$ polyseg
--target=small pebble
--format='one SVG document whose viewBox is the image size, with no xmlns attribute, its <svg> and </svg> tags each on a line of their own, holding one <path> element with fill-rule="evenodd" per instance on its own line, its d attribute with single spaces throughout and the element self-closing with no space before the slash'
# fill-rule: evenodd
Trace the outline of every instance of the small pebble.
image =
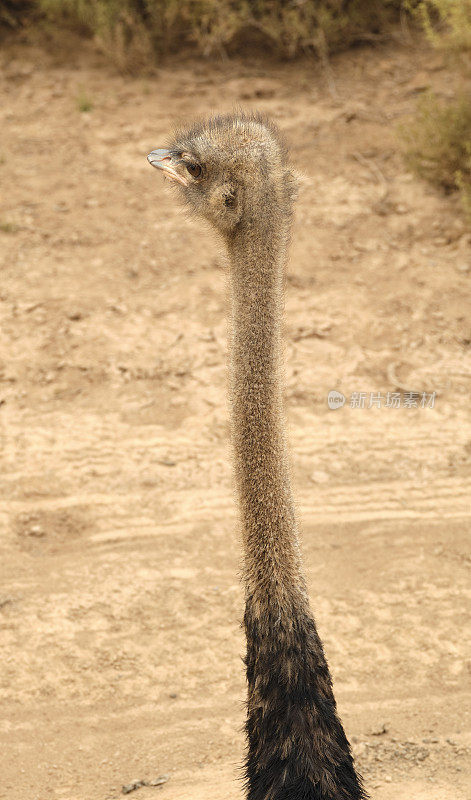
<svg viewBox="0 0 471 800">
<path fill-rule="evenodd" d="M 122 793 L 124 794 L 128 794 L 143 786 L 144 782 L 141 780 L 135 780 L 130 783 L 131 784 L 123 785 L 122 788 Z"/>
<path fill-rule="evenodd" d="M 169 780 L 169 776 L 167 775 L 163 775 L 153 780 L 147 781 L 144 782 L 144 785 L 153 787 L 162 785 L 168 781 Z"/>
<path fill-rule="evenodd" d="M 148 781 L 144 779 L 142 780 L 134 780 L 130 783 L 122 786 L 122 794 L 128 794 L 142 787 L 155 787 L 160 786 L 166 783 L 169 779 L 169 775 L 163 775 Z"/>
</svg>

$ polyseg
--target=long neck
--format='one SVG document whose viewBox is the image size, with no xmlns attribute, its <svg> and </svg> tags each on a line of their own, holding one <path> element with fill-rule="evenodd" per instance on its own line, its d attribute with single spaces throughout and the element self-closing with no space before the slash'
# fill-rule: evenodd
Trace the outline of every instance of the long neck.
<svg viewBox="0 0 471 800">
<path fill-rule="evenodd" d="M 304 583 L 301 572 L 294 507 L 290 487 L 288 462 L 283 420 L 281 374 L 281 318 L 283 306 L 283 277 L 288 237 L 289 214 L 273 214 L 273 220 L 267 210 L 267 216 L 244 229 L 229 245 L 233 299 L 232 380 L 231 395 L 233 438 L 244 542 L 245 572 L 247 593 L 259 607 L 264 606 L 269 595 L 272 608 L 275 604 L 281 612 L 294 604 L 305 604 Z"/>
<path fill-rule="evenodd" d="M 282 294 L 283 274 L 288 237 L 289 209 L 276 210 L 268 199 L 261 220 L 254 213 L 252 223 L 242 228 L 229 244 L 233 298 L 232 384 L 231 393 L 234 450 L 244 546 L 246 603 L 244 622 L 247 644 L 246 664 L 248 681 L 246 782 L 247 800 L 365 800 L 366 796 L 354 768 L 349 744 L 337 714 L 330 675 L 314 620 L 310 611 L 301 568 L 293 501 L 291 495 L 283 421 L 280 370 Z"/>
</svg>

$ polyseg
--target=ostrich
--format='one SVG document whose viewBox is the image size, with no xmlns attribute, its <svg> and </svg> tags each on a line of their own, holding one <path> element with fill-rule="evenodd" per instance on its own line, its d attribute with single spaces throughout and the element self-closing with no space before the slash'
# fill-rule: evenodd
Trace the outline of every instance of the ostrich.
<svg viewBox="0 0 471 800">
<path fill-rule="evenodd" d="M 244 561 L 247 700 L 245 783 L 247 800 L 367 800 L 360 776 L 356 773 L 350 747 L 337 712 L 330 673 L 309 603 L 301 562 L 284 431 L 280 375 L 281 321 L 283 298 L 283 278 L 297 183 L 287 163 L 287 155 L 276 126 L 259 115 L 241 114 L 215 117 L 177 134 L 168 148 L 155 150 L 148 155 L 149 163 L 178 184 L 188 208 L 211 223 L 221 235 L 229 253 L 232 294 L 231 402 L 234 460 L 243 536 Z"/>
</svg>

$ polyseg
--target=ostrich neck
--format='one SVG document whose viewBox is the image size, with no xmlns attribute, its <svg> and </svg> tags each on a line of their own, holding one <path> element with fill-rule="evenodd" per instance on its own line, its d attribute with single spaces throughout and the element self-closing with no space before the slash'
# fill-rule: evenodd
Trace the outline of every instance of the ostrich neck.
<svg viewBox="0 0 471 800">
<path fill-rule="evenodd" d="M 235 455 L 236 477 L 242 520 L 247 595 L 255 608 L 262 609 L 269 601 L 272 612 L 306 603 L 298 545 L 294 507 L 290 488 L 288 458 L 284 429 L 281 377 L 281 330 L 283 303 L 283 278 L 289 234 L 289 214 L 270 223 L 265 219 L 241 231 L 229 244 L 231 267 L 233 324 L 231 394 L 233 441 Z"/>
</svg>

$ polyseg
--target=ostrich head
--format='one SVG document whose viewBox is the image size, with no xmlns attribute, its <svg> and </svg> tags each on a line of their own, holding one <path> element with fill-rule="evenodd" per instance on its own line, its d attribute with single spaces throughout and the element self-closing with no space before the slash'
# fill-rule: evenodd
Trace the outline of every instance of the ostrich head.
<svg viewBox="0 0 471 800">
<path fill-rule="evenodd" d="M 271 213 L 274 218 L 290 207 L 295 191 L 295 181 L 286 164 L 286 153 L 275 126 L 257 115 L 236 114 L 216 117 L 177 134 L 168 148 L 154 150 L 147 156 L 150 164 L 160 170 L 169 178 L 178 184 L 190 209 L 210 222 L 225 237 L 230 238 L 238 231 L 246 229 Z"/>
</svg>

